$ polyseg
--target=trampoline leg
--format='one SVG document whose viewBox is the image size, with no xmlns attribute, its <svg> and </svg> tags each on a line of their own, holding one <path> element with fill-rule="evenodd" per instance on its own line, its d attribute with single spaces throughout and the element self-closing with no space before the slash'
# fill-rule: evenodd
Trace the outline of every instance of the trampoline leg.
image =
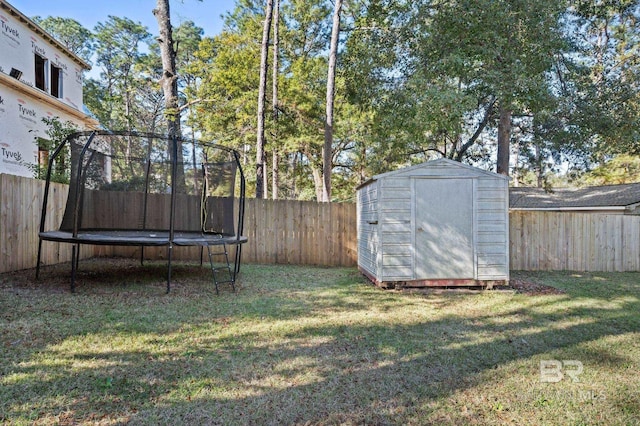
<svg viewBox="0 0 640 426">
<path fill-rule="evenodd" d="M 167 281 L 166 294 L 169 294 L 170 290 L 171 277 L 172 267 L 172 244 L 169 244 L 168 249 L 168 256 L 167 254 L 168 260 L 168 270 Z"/>
<path fill-rule="evenodd" d="M 237 273 L 236 270 L 238 266 L 238 264 L 234 262 L 233 270 L 232 270 L 229 262 L 228 249 L 226 245 L 227 244 L 223 245 L 224 248 L 225 258 L 227 266 L 227 270 L 229 274 L 230 278 L 230 283 L 232 287 L 233 292 L 235 293 L 236 289 L 235 288 L 235 282 Z M 237 251 L 236 253 L 236 258 L 237 256 Z"/>
<path fill-rule="evenodd" d="M 242 245 L 237 243 L 236 248 L 235 258 L 234 271 L 235 275 L 239 274 L 240 270 L 241 261 L 241 257 Z"/>
<path fill-rule="evenodd" d="M 70 290 L 73 294 L 75 291 L 75 281 L 78 263 L 79 253 L 79 246 L 78 244 L 74 244 L 72 248 L 72 266 L 71 277 Z"/>
<path fill-rule="evenodd" d="M 139 246 L 141 247 L 140 264 L 142 267 L 144 264 L 144 250 L 145 246 Z"/>
<path fill-rule="evenodd" d="M 37 281 L 39 278 L 40 269 L 41 259 L 42 241 L 40 238 L 39 242 L 38 249 L 37 261 L 35 277 Z"/>
</svg>

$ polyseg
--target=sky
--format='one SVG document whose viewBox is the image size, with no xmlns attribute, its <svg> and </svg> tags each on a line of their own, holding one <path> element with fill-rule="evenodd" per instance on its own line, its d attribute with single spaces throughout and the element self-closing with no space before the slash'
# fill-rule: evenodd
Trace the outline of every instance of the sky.
<svg viewBox="0 0 640 426">
<path fill-rule="evenodd" d="M 156 4 L 156 0 L 14 0 L 6 0 L 13 6 L 29 18 L 37 15 L 45 18 L 50 16 L 74 19 L 89 30 L 93 30 L 97 23 L 106 21 L 109 15 L 120 17 L 126 17 L 136 22 L 140 22 L 147 27 L 152 34 L 157 34 L 158 26 L 152 11 Z M 223 22 L 222 15 L 232 10 L 236 0 L 171 0 L 170 7 L 172 24 L 175 28 L 185 21 L 193 21 L 195 25 L 204 29 L 205 36 L 214 36 L 221 31 Z"/>
</svg>

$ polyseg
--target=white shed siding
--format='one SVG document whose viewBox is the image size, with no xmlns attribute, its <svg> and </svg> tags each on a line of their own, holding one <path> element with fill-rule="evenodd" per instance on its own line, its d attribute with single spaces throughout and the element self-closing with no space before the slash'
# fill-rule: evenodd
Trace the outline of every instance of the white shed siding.
<svg viewBox="0 0 640 426">
<path fill-rule="evenodd" d="M 412 263 L 412 236 L 413 232 L 412 219 L 412 193 L 409 177 L 391 177 L 380 180 L 380 202 L 379 206 L 380 218 L 380 239 L 382 256 L 379 273 L 381 281 L 398 281 L 412 279 L 413 272 Z"/>
<path fill-rule="evenodd" d="M 477 257 L 477 280 L 492 280 L 507 279 L 509 270 L 508 241 L 508 192 L 506 180 L 497 178 L 479 178 L 476 183 L 477 237 L 476 249 Z"/>
<path fill-rule="evenodd" d="M 371 275 L 377 275 L 377 257 L 379 244 L 377 220 L 378 222 L 378 185 L 374 182 L 358 191 L 357 216 L 358 238 L 358 265 Z"/>
</svg>

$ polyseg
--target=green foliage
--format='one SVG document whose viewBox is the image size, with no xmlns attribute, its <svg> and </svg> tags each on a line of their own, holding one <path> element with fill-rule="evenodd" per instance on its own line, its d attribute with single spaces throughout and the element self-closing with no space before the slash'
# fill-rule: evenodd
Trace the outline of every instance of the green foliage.
<svg viewBox="0 0 640 426">
<path fill-rule="evenodd" d="M 175 28 L 173 34 L 173 38 L 176 45 L 176 64 L 180 77 L 179 86 L 186 90 L 193 89 L 197 82 L 196 76 L 188 72 L 188 69 L 195 60 L 195 55 L 199 47 L 204 31 L 202 28 L 198 27 L 191 21 L 185 21 Z"/>
<path fill-rule="evenodd" d="M 121 191 L 138 192 L 145 192 L 146 188 L 146 180 L 144 176 L 139 176 L 137 175 L 132 177 L 128 180 L 115 180 L 110 183 L 105 184 L 101 186 L 101 190 Z"/>
<path fill-rule="evenodd" d="M 254 142 L 255 130 L 254 115 L 258 76 L 256 72 L 259 61 L 259 46 L 253 45 L 248 37 L 242 34 L 224 32 L 214 38 L 203 38 L 195 55 L 195 59 L 186 70 L 200 80 L 194 96 L 201 101 L 194 105 L 195 114 L 198 116 L 196 125 L 207 137 L 235 147 L 240 147 L 244 144 Z"/>
<path fill-rule="evenodd" d="M 640 182 L 640 156 L 620 155 L 613 158 L 582 176 L 577 183 L 583 186 L 589 186 L 619 184 L 632 183 Z"/>
<path fill-rule="evenodd" d="M 598 163 L 613 155 L 629 153 L 640 154 L 640 90 L 639 59 L 640 38 L 638 30 L 638 22 L 640 18 L 640 3 L 626 0 L 618 2 L 597 2 L 581 1 L 574 3 L 567 13 L 573 30 L 568 35 L 573 44 L 576 61 L 580 68 L 573 73 L 575 87 L 567 95 L 575 99 L 575 124 L 580 127 L 582 134 L 579 142 L 583 145 L 589 159 Z"/>
<path fill-rule="evenodd" d="M 494 0 L 450 2 L 435 15 L 431 35 L 425 42 L 425 57 L 430 60 L 430 70 L 436 74 L 445 71 L 446 75 L 459 77 L 463 85 L 468 86 L 480 93 L 488 93 L 509 104 L 516 103 L 527 105 L 535 104 L 538 97 L 545 94 L 545 73 L 550 69 L 554 55 L 561 53 L 563 46 L 559 25 L 559 18 L 563 8 L 563 2 L 545 0 L 495 1 Z"/>
<path fill-rule="evenodd" d="M 91 63 L 91 59 L 94 49 L 94 37 L 91 31 L 85 28 L 75 19 L 50 16 L 45 18 L 36 16 L 31 19 L 40 26 L 55 37 L 56 40 L 60 42 L 73 53 L 77 55 L 88 63 Z"/>
<path fill-rule="evenodd" d="M 141 45 L 151 41 L 151 35 L 146 27 L 127 18 L 109 16 L 105 23 L 98 23 L 95 28 L 97 64 L 102 68 L 100 84 L 92 83 L 92 88 L 98 95 L 102 102 L 92 102 L 93 112 L 101 118 L 103 126 L 112 129 L 118 130 L 122 129 L 144 131 L 153 130 L 158 119 L 159 109 L 157 95 L 158 89 L 157 82 L 149 80 L 150 75 L 144 72 L 144 66 L 145 54 L 140 52 Z M 151 88 L 151 93 L 146 89 Z"/>
<path fill-rule="evenodd" d="M 486 164 L 495 148 L 496 115 L 489 107 L 495 100 L 496 106 L 507 103 L 513 110 L 512 149 L 518 152 L 518 167 L 533 171 L 541 182 L 568 165 L 570 170 L 583 170 L 616 152 L 637 152 L 639 139 L 638 132 L 639 114 L 637 66 L 637 31 L 632 31 L 639 16 L 637 2 L 570 4 L 541 0 L 536 2 L 448 1 L 435 5 L 427 1 L 414 3 L 410 9 L 400 5 L 369 8 L 370 19 L 367 24 L 373 30 L 355 34 L 346 45 L 359 47 L 355 52 L 376 50 L 366 44 L 380 34 L 391 33 L 399 39 L 381 47 L 388 58 L 401 52 L 391 64 L 379 60 L 372 65 L 353 54 L 349 70 L 366 71 L 360 77 L 371 83 L 381 81 L 380 76 L 390 77 L 374 92 L 368 84 L 357 86 L 353 91 L 358 99 L 368 99 L 377 111 L 376 138 L 386 141 L 377 152 L 391 165 L 401 164 L 414 153 L 423 152 L 422 159 L 435 155 L 467 160 L 477 165 Z M 415 29 L 409 38 L 404 28 Z M 359 46 L 353 41 L 360 37 L 364 44 Z M 386 64 L 382 69 L 371 68 L 378 64 Z"/>
<path fill-rule="evenodd" d="M 282 68 L 279 78 L 279 118 L 276 126 L 271 113 L 267 116 L 266 149 L 268 153 L 276 148 L 282 155 L 282 169 L 287 175 L 282 187 L 291 191 L 287 195 L 296 198 L 301 194 L 297 190 L 314 181 L 310 178 L 320 166 L 326 75 L 326 48 L 327 26 L 325 21 L 330 15 L 330 10 L 324 2 L 287 2 L 283 7 L 282 49 L 279 55 Z M 208 138 L 240 149 L 249 165 L 245 169 L 248 179 L 248 188 L 255 187 L 255 151 L 259 64 L 263 10 L 250 2 L 240 2 L 228 17 L 225 30 L 216 37 L 203 39 L 193 61 L 186 71 L 198 79 L 197 89 L 191 96 L 199 101 L 193 107 L 192 124 Z M 285 167 L 287 163 L 296 163 L 296 167 Z M 305 157 L 300 161 L 294 160 L 299 156 Z M 268 105 L 270 111 L 274 106 Z"/>
<path fill-rule="evenodd" d="M 36 141 L 38 145 L 39 151 L 48 153 L 45 157 L 47 162 L 30 165 L 35 179 L 46 179 L 46 174 L 49 166 L 48 162 L 49 157 L 58 146 L 63 143 L 67 136 L 77 131 L 75 124 L 69 121 L 62 121 L 57 117 L 48 118 L 48 116 L 41 119 L 47 126 L 45 133 L 47 138 L 37 137 Z M 55 160 L 52 164 L 50 181 L 54 182 L 68 183 L 70 178 L 70 170 L 71 160 L 69 146 L 64 146 Z"/>
</svg>

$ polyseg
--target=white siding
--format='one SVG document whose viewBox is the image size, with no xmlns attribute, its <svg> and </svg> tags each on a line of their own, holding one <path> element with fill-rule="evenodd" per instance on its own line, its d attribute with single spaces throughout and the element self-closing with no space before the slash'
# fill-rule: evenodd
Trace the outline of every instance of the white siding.
<svg viewBox="0 0 640 426">
<path fill-rule="evenodd" d="M 499 178 L 479 178 L 476 182 L 476 191 L 477 243 L 476 247 L 477 259 L 477 280 L 497 280 L 508 279 L 509 269 L 508 240 L 509 236 L 508 215 L 508 194 L 507 181 Z"/>
<path fill-rule="evenodd" d="M 413 260 L 412 237 L 413 233 L 412 214 L 412 198 L 411 179 L 407 177 L 389 177 L 380 180 L 380 226 L 382 254 L 379 276 L 382 281 L 396 281 L 409 280 L 413 278 Z"/>
<path fill-rule="evenodd" d="M 4 173 L 28 177 L 33 177 L 33 171 L 29 166 L 37 162 L 38 148 L 35 141 L 35 137 L 46 137 L 47 125 L 41 120 L 46 117 L 50 118 L 56 116 L 62 121 L 70 121 L 80 128 L 86 127 L 81 120 L 63 111 L 57 110 L 47 103 L 28 96 L 10 87 L 0 85 L 0 141 L 0 173 Z"/>
<path fill-rule="evenodd" d="M 378 232 L 378 185 L 376 181 L 366 186 L 359 189 L 357 195 L 357 205 L 358 265 L 365 271 L 374 276 L 378 275 L 376 263 L 377 259 L 379 243 Z"/>
</svg>

